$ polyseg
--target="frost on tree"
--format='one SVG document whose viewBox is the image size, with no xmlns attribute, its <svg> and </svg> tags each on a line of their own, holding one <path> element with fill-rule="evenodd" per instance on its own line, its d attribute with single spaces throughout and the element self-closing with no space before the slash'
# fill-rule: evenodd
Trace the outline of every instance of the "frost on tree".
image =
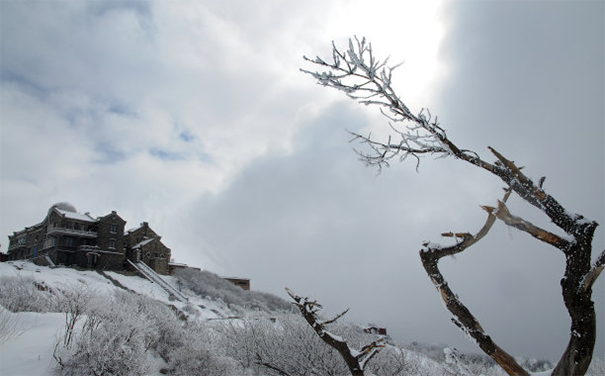
<svg viewBox="0 0 605 376">
<path fill-rule="evenodd" d="M 510 355 L 496 344 L 484 330 L 478 321 L 450 288 L 437 264 L 442 257 L 460 253 L 486 236 L 496 219 L 558 249 L 565 257 L 566 263 L 564 276 L 561 281 L 563 300 L 571 319 L 570 340 L 552 375 L 584 375 L 592 359 L 596 336 L 596 315 L 591 297 L 593 285 L 605 266 L 605 250 L 591 265 L 592 243 L 597 223 L 567 210 L 543 189 L 544 177 L 536 183 L 524 174 L 516 164 L 493 148 L 488 147 L 496 161 L 488 162 L 477 153 L 460 147 L 450 139 L 446 132 L 428 110 L 423 109 L 417 114 L 412 113 L 391 86 L 392 73 L 397 66 L 388 66 L 388 60 L 381 61 L 375 57 L 371 45 L 364 39 L 350 39 L 347 51 L 341 51 L 333 44 L 331 60 L 303 57 L 306 61 L 319 68 L 319 71 L 301 69 L 314 77 L 319 84 L 343 91 L 347 96 L 366 105 L 376 106 L 387 119 L 392 133 L 386 140 L 376 140 L 372 136 L 352 133 L 354 139 L 366 146 L 365 151 L 357 151 L 362 161 L 381 170 L 395 160 L 403 161 L 412 157 L 418 169 L 421 156 L 451 157 L 484 170 L 498 178 L 505 184 L 505 195 L 496 205 L 482 207 L 487 213 L 486 222 L 478 232 L 443 233 L 443 236 L 457 239 L 456 245 L 449 246 L 427 243 L 420 252 L 421 261 L 429 277 L 439 292 L 456 325 L 476 341 L 480 348 L 491 357 L 510 375 L 525 375 L 529 374 Z M 510 194 L 516 194 L 523 200 L 543 213 L 567 235 L 557 235 L 511 213 L 505 204 Z"/>
<path fill-rule="evenodd" d="M 325 343 L 335 349 L 342 357 L 353 376 L 364 376 L 367 363 L 385 346 L 385 337 L 381 337 L 359 350 L 352 349 L 343 338 L 330 332 L 325 326 L 335 322 L 347 313 L 348 309 L 330 320 L 323 320 L 319 318 L 318 314 L 322 307 L 317 301 L 312 301 L 305 297 L 302 297 L 286 288 L 287 292 L 294 301 L 301 314 L 316 333 Z"/>
</svg>

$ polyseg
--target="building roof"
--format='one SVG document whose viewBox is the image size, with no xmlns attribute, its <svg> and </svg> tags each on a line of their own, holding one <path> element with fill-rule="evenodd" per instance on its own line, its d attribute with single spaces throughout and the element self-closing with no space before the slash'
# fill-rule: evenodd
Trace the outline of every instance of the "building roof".
<svg viewBox="0 0 605 376">
<path fill-rule="evenodd" d="M 83 221 L 90 222 L 94 222 L 97 220 L 88 214 L 90 213 L 80 214 L 80 213 L 63 210 L 56 207 L 53 208 L 60 214 L 67 218 Z"/>
<path fill-rule="evenodd" d="M 146 239 L 140 242 L 134 246 L 133 245 L 133 249 L 135 249 L 143 246 L 157 239 L 153 238 L 149 238 L 151 239 Z"/>
</svg>

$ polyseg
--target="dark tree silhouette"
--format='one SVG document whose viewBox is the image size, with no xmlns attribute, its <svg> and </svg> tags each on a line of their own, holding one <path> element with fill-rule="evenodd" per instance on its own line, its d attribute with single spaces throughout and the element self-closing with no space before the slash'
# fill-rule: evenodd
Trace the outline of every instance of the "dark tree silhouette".
<svg viewBox="0 0 605 376">
<path fill-rule="evenodd" d="M 484 170 L 500 179 L 506 185 L 504 198 L 494 206 L 483 206 L 488 214 L 486 223 L 476 234 L 466 233 L 443 233 L 444 237 L 452 237 L 458 240 L 455 245 L 445 246 L 427 243 L 420 252 L 422 264 L 453 317 L 453 322 L 476 341 L 481 349 L 492 358 L 510 375 L 529 375 L 512 356 L 496 345 L 477 320 L 451 289 L 438 267 L 438 262 L 442 257 L 459 253 L 481 240 L 488 233 L 494 222 L 498 220 L 558 249 L 564 254 L 566 262 L 564 276 L 561 281 L 563 300 L 571 319 L 570 339 L 567 347 L 552 374 L 564 376 L 585 374 L 591 361 L 596 339 L 596 315 L 591 297 L 593 284 L 605 266 L 605 250 L 591 266 L 592 242 L 597 223 L 567 210 L 543 189 L 544 177 L 537 184 L 525 175 L 516 164 L 491 147 L 489 149 L 495 158 L 495 162 L 487 162 L 474 151 L 461 148 L 452 140 L 428 110 L 423 109 L 416 115 L 412 113 L 391 86 L 393 70 L 398 66 L 387 66 L 388 60 L 378 60 L 374 55 L 371 45 L 364 39 L 350 39 L 348 49 L 343 52 L 333 44 L 331 62 L 318 57 L 313 59 L 303 58 L 322 71 L 301 70 L 311 75 L 322 85 L 343 91 L 349 97 L 366 105 L 377 106 L 387 119 L 392 132 L 388 139 L 379 141 L 369 136 L 353 133 L 354 139 L 367 146 L 366 151 L 358 151 L 361 160 L 371 166 L 376 166 L 379 170 L 396 160 L 414 159 L 418 168 L 421 156 L 429 154 L 441 157 L 451 157 Z M 512 192 L 543 213 L 567 235 L 557 235 L 512 214 L 506 206 L 506 200 Z"/>
</svg>

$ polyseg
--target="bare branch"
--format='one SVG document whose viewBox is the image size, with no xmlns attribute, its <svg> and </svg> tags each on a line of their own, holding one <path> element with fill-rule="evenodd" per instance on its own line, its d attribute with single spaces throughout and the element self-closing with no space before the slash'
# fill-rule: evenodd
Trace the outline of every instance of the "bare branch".
<svg viewBox="0 0 605 376">
<path fill-rule="evenodd" d="M 534 237 L 555 247 L 567 252 L 571 246 L 571 242 L 555 234 L 534 225 L 530 222 L 511 214 L 504 202 L 500 201 L 499 200 L 497 209 L 493 207 L 485 206 L 481 207 L 489 213 L 494 215 L 499 219 L 509 226 L 520 230 L 529 234 Z"/>
<path fill-rule="evenodd" d="M 469 336 L 474 339 L 482 350 L 491 357 L 504 369 L 511 375 L 529 375 L 526 371 L 507 353 L 498 346 L 493 341 L 485 332 L 478 320 L 473 316 L 468 308 L 460 301 L 458 296 L 450 288 L 438 266 L 439 260 L 443 257 L 459 253 L 465 250 L 486 236 L 496 220 L 496 216 L 489 211 L 488 216 L 482 228 L 474 235 L 467 233 L 454 233 L 450 232 L 441 234 L 446 237 L 454 237 L 462 240 L 453 246 L 445 247 L 440 245 L 427 243 L 419 253 L 424 267 L 431 280 L 439 292 L 447 308 L 453 315 L 452 321 Z M 503 199 L 504 203 L 510 195 L 510 190 L 507 190 Z"/>
<path fill-rule="evenodd" d="M 388 67 L 388 60 L 380 61 L 375 58 L 370 44 L 364 39 L 349 39 L 349 49 L 343 53 L 333 44 L 332 62 L 327 62 L 319 57 L 314 60 L 304 59 L 310 63 L 321 68 L 324 72 L 303 70 L 314 77 L 319 84 L 341 90 L 349 97 L 363 104 L 377 106 L 387 119 L 395 140 L 379 141 L 353 132 L 354 140 L 363 144 L 367 151 L 356 151 L 362 161 L 368 165 L 377 167 L 379 172 L 397 156 L 401 162 L 411 156 L 417 160 L 417 170 L 421 156 L 432 155 L 438 158 L 454 157 L 485 170 L 496 176 L 524 200 L 544 213 L 557 226 L 570 236 L 563 237 L 547 231 L 521 218 L 512 215 L 502 200 L 497 207 L 483 207 L 489 213 L 485 225 L 477 234 L 461 233 L 444 233 L 443 236 L 456 238 L 457 244 L 447 247 L 427 243 L 421 254 L 423 264 L 432 281 L 440 292 L 449 310 L 454 314 L 456 323 L 480 343 L 480 347 L 511 374 L 526 374 L 514 360 L 495 345 L 467 309 L 450 290 L 438 269 L 437 262 L 442 257 L 462 252 L 486 235 L 496 219 L 500 220 L 562 250 L 566 257 L 565 274 L 561 282 L 564 303 L 571 317 L 572 327 L 569 344 L 552 375 L 585 374 L 594 349 L 596 334 L 596 316 L 591 298 L 591 287 L 604 268 L 603 255 L 591 266 L 592 241 L 598 223 L 568 211 L 555 199 L 543 190 L 545 177 L 540 178 L 537 184 L 525 175 L 518 166 L 491 147 L 489 149 L 497 159 L 494 163 L 485 162 L 475 151 L 460 148 L 449 138 L 445 130 L 428 110 L 423 109 L 415 116 L 392 88 L 392 73 L 396 66 Z"/>
<path fill-rule="evenodd" d="M 418 115 L 414 115 L 397 95 L 391 86 L 392 71 L 402 64 L 387 66 L 388 60 L 378 61 L 373 55 L 371 44 L 366 43 L 365 39 L 354 38 L 349 40 L 349 47 L 346 53 L 340 52 L 333 42 L 332 61 L 329 63 L 318 57 L 314 60 L 304 57 L 305 61 L 327 70 L 322 72 L 303 69 L 301 71 L 314 77 L 319 84 L 343 91 L 347 96 L 366 105 L 375 105 L 381 108 L 383 115 L 393 122 L 401 125 L 397 132 L 401 139 L 401 143 L 383 143 L 372 140 L 368 137 L 359 137 L 358 140 L 368 144 L 372 150 L 371 154 L 359 153 L 363 161 L 368 164 L 381 168 L 388 165 L 387 160 L 402 153 L 402 160 L 411 154 L 418 159 L 419 155 L 428 153 L 446 155 L 454 154 L 459 151 L 448 139 L 444 130 L 438 125 L 436 117 L 432 123 L 430 113 L 423 109 Z"/>
<path fill-rule="evenodd" d="M 349 309 L 346 309 L 346 310 L 337 315 L 332 319 L 324 321 L 321 325 L 323 326 L 328 325 L 335 322 L 342 317 L 347 313 L 348 313 Z"/>
<path fill-rule="evenodd" d="M 585 292 L 589 292 L 595 282 L 605 267 L 605 249 L 599 257 L 595 262 L 593 267 L 586 276 L 583 282 L 583 289 Z"/>
<path fill-rule="evenodd" d="M 326 325 L 334 322 L 348 312 L 348 309 L 330 320 L 322 321 L 317 315 L 320 305 L 315 301 L 311 301 L 307 298 L 303 298 L 286 287 L 287 292 L 294 301 L 305 319 L 323 341 L 337 351 L 345 361 L 350 371 L 353 376 L 363 376 L 366 364 L 385 346 L 385 337 L 382 337 L 365 346 L 359 351 L 350 348 L 344 339 L 331 333 L 324 329 Z"/>
</svg>

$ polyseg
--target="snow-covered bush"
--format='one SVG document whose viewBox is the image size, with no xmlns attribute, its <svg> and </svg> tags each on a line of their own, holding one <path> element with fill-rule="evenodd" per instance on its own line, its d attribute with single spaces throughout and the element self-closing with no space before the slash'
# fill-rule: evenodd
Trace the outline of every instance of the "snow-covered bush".
<svg viewBox="0 0 605 376">
<path fill-rule="evenodd" d="M 180 269 L 175 271 L 175 275 L 184 288 L 188 289 L 203 298 L 208 298 L 222 301 L 234 309 L 240 308 L 239 311 L 244 312 L 241 308 L 262 310 L 266 311 L 291 310 L 293 306 L 284 300 L 274 295 L 266 293 L 253 291 L 246 291 L 215 274 L 208 271 L 201 271 L 193 269 Z"/>
<path fill-rule="evenodd" d="M 283 313 L 270 317 L 259 315 L 250 315 L 241 320 L 226 322 L 218 329 L 223 335 L 223 344 L 227 355 L 237 360 L 242 367 L 253 369 L 255 374 L 270 375 L 281 375 L 286 374 L 294 376 L 313 375 L 348 375 L 348 368 L 338 353 L 324 343 L 298 314 Z"/>
<path fill-rule="evenodd" d="M 139 295 L 123 291 L 117 291 L 115 295 L 116 304 L 122 307 L 128 307 L 126 314 L 133 318 L 136 318 L 137 324 L 145 328 L 141 333 L 144 334 L 145 350 L 152 349 L 163 358 L 167 358 L 173 348 L 180 346 L 184 343 L 182 323 L 175 312 L 167 306 L 157 301 L 144 296 Z"/>
<path fill-rule="evenodd" d="M 19 335 L 21 331 L 21 326 L 20 317 L 15 313 L 8 310 L 1 305 L 0 306 L 0 344 L 10 339 Z"/>
<path fill-rule="evenodd" d="M 58 342 L 55 357 L 61 367 L 64 374 L 71 375 L 91 374 L 96 375 L 143 375 L 148 371 L 146 359 L 148 351 L 152 350 L 160 356 L 167 355 L 174 347 L 182 345 L 182 330 L 175 315 L 169 308 L 154 300 L 127 292 L 117 291 L 114 296 L 108 297 L 100 295 L 88 305 L 85 319 L 78 335 L 71 344 L 62 339 L 63 347 Z"/>
<path fill-rule="evenodd" d="M 414 375 L 421 368 L 416 359 L 409 356 L 406 351 L 391 343 L 387 343 L 385 347 L 378 352 L 368 363 L 365 369 L 368 375 L 379 376 L 393 376 Z M 381 337 L 380 335 L 373 334 L 365 332 L 360 326 L 345 322 L 337 321 L 330 325 L 330 331 L 346 340 L 348 345 L 356 349 L 360 349 Z"/>
<path fill-rule="evenodd" d="M 176 347 L 168 354 L 169 360 L 166 370 L 168 375 L 180 375 L 184 376 L 195 375 L 218 376 L 239 375 L 244 376 L 248 374 L 253 375 L 251 370 L 247 371 L 235 360 L 227 356 L 217 340 L 219 338 L 214 334 L 213 330 L 205 325 L 196 322 L 186 325 L 184 341 L 180 346 Z"/>
<path fill-rule="evenodd" d="M 72 283 L 62 290 L 58 300 L 58 306 L 65 316 L 65 330 L 63 338 L 64 346 L 69 347 L 71 343 L 74 334 L 75 326 L 85 313 L 88 304 L 94 295 L 94 291 L 90 290 L 84 283 Z"/>
<path fill-rule="evenodd" d="M 0 304 L 8 310 L 14 312 L 53 312 L 57 310 L 57 299 L 52 290 L 42 283 L 37 283 L 32 277 L 10 276 L 2 276 L 0 279 Z"/>
</svg>

